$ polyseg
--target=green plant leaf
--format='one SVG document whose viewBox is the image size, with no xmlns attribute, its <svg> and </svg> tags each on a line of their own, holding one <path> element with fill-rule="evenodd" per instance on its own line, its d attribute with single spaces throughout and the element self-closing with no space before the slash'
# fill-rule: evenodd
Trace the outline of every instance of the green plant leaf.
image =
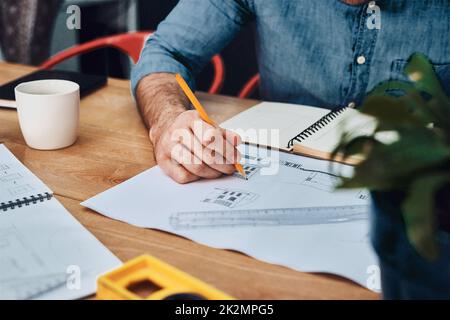
<svg viewBox="0 0 450 320">
<path fill-rule="evenodd" d="M 450 182 L 450 102 L 428 58 L 421 54 L 413 54 L 409 60 L 405 69 L 405 73 L 411 81 L 389 81 L 381 83 L 367 96 L 360 111 L 377 119 L 377 127 L 372 135 L 360 135 L 356 132 L 344 132 L 340 143 L 332 155 L 340 153 L 347 157 L 357 154 L 363 154 L 366 159 L 355 167 L 353 178 L 343 178 L 340 188 L 367 188 L 374 191 L 407 191 L 407 195 L 402 205 L 406 230 L 410 242 L 422 256 L 434 260 L 437 256 L 437 245 L 435 241 L 436 222 L 435 201 L 436 193 L 443 184 Z M 391 132 L 398 134 L 399 139 L 391 144 L 374 141 L 380 132 Z"/>
<path fill-rule="evenodd" d="M 447 136 L 450 136 L 450 99 L 445 100 L 437 99 L 431 99 L 426 105 L 435 115 L 432 121 L 436 126 L 447 132 Z"/>
<path fill-rule="evenodd" d="M 384 81 L 379 84 L 369 93 L 367 97 L 392 95 L 391 94 L 392 91 L 402 91 L 405 93 L 411 92 L 415 90 L 417 90 L 416 89 L 412 83 L 404 81 Z"/>
<path fill-rule="evenodd" d="M 423 119 L 447 129 L 450 125 L 450 100 L 446 95 L 429 59 L 424 54 L 416 53 L 411 56 L 404 71 L 406 75 L 410 78 L 411 82 L 401 81 L 390 81 L 382 82 L 372 90 L 367 97 L 367 99 L 375 97 L 392 96 L 406 101 L 400 102 L 413 108 L 415 113 L 424 117 Z M 425 92 L 433 98 L 428 102 L 422 100 L 420 96 L 420 92 Z M 401 98 L 393 93 L 404 92 Z M 364 102 L 362 112 L 364 110 Z M 388 126 L 391 124 L 385 124 Z"/>
<path fill-rule="evenodd" d="M 425 175 L 416 178 L 410 187 L 406 198 L 402 206 L 402 210 L 408 239 L 413 246 L 421 255 L 430 260 L 435 260 L 438 256 L 438 247 L 436 242 L 435 233 L 437 226 L 435 211 L 435 195 L 437 191 L 443 187 L 446 183 L 450 183 L 450 174 L 447 170 L 443 172 L 435 172 Z"/>
<path fill-rule="evenodd" d="M 431 119 L 429 116 L 417 110 L 418 109 L 413 103 L 412 96 L 406 96 L 402 99 L 386 96 L 372 96 L 367 99 L 361 109 L 362 113 L 375 117 L 378 121 L 381 130 L 387 130 L 401 126 L 418 126 L 422 127 L 429 123 Z"/>
<path fill-rule="evenodd" d="M 343 161 L 353 156 L 360 156 L 363 158 L 365 158 L 373 147 L 373 145 L 379 143 L 378 141 L 371 136 L 359 136 L 354 138 L 344 133 L 341 138 L 340 144 L 335 148 L 331 154 L 331 159 L 337 159 L 338 155 L 340 156 Z M 338 177 L 343 175 L 339 173 L 339 165 L 333 162 L 330 162 L 330 171 L 335 173 Z"/>
<path fill-rule="evenodd" d="M 425 105 L 434 113 L 435 118 L 432 122 L 443 128 L 447 128 L 447 132 L 449 132 L 450 120 L 450 100 L 447 96 L 438 77 L 437 76 L 431 63 L 425 55 L 418 53 L 412 55 L 405 69 L 405 73 L 413 82 L 416 90 L 428 93 L 431 97 L 431 100 Z"/>
<path fill-rule="evenodd" d="M 446 96 L 443 90 L 440 82 L 435 72 L 431 63 L 428 58 L 424 55 L 420 53 L 416 53 L 411 56 L 405 69 L 405 73 L 411 81 L 415 82 L 415 85 L 417 89 L 428 93 L 433 96 L 445 97 Z"/>
<path fill-rule="evenodd" d="M 332 159 L 336 158 L 338 154 L 345 159 L 352 156 L 359 155 L 367 155 L 370 150 L 374 144 L 379 143 L 373 136 L 361 136 L 353 137 L 350 135 L 344 133 L 341 138 L 341 142 L 340 143 L 331 154 Z"/>
<path fill-rule="evenodd" d="M 365 187 L 374 190 L 391 190 L 405 187 L 414 178 L 417 173 L 429 168 L 437 166 L 450 160 L 450 148 L 442 141 L 429 129 L 421 128 L 423 129 L 415 129 L 399 131 L 400 137 L 398 141 L 388 145 L 379 143 L 373 145 L 367 158 L 355 168 L 353 178 L 344 180 L 342 187 L 356 188 Z"/>
</svg>

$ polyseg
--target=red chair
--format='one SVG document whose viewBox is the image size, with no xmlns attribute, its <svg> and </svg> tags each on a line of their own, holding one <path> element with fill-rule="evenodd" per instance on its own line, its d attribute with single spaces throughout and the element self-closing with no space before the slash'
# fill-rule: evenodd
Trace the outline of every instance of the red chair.
<svg viewBox="0 0 450 320">
<path fill-rule="evenodd" d="M 82 54 L 102 48 L 111 47 L 115 48 L 130 56 L 134 63 L 138 63 L 137 62 L 146 40 L 151 34 L 151 32 L 132 32 L 118 35 L 104 37 L 69 48 L 55 55 L 45 62 L 40 67 L 43 69 L 49 69 L 63 61 L 78 55 Z M 224 64 L 220 55 L 216 55 L 211 59 L 214 69 L 214 78 L 208 92 L 214 94 L 219 92 L 224 81 Z"/>
<path fill-rule="evenodd" d="M 243 99 L 248 98 L 252 95 L 251 94 L 255 91 L 258 86 L 260 82 L 260 75 L 258 74 L 256 74 L 246 83 L 238 95 L 238 97 Z"/>
</svg>

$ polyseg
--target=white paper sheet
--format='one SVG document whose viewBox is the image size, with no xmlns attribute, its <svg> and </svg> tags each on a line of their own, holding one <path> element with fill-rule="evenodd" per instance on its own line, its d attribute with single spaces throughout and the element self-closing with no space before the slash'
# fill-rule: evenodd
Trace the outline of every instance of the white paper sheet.
<svg viewBox="0 0 450 320">
<path fill-rule="evenodd" d="M 337 147 L 341 139 L 343 132 L 352 132 L 354 136 L 360 136 L 365 135 L 370 136 L 375 130 L 377 123 L 375 118 L 364 114 L 354 109 L 346 108 L 343 112 L 338 115 L 329 123 L 301 142 L 294 142 L 294 144 L 298 144 L 312 149 L 330 153 Z"/>
<path fill-rule="evenodd" d="M 96 291 L 96 277 L 120 265 L 120 261 L 75 219 L 54 197 L 53 199 L 15 210 L 11 210 L 0 214 L 0 298 L 11 299 L 26 299 L 30 298 L 45 299 L 74 299 L 86 296 Z"/>
<path fill-rule="evenodd" d="M 242 136 L 243 141 L 256 145 L 269 145 L 274 148 L 287 149 L 288 142 L 329 112 L 330 110 L 321 108 L 302 105 L 291 104 L 271 102 L 263 102 L 242 112 L 230 119 L 222 123 L 220 127 L 235 131 Z M 279 137 L 271 136 L 271 129 L 279 133 Z M 256 131 L 261 134 L 255 135 Z M 264 133 L 267 129 L 267 135 Z"/>
<path fill-rule="evenodd" d="M 4 211 L 0 209 L 0 299 L 76 299 L 95 293 L 96 289 L 96 277 L 120 265 L 120 261 L 75 219 L 54 197 L 33 203 L 17 205 Z M 52 196 L 52 191 L 29 170 L 17 160 L 14 156 L 4 145 L 0 145 L 0 202 L 8 203 L 17 199 L 37 197 L 46 193 Z"/>
<path fill-rule="evenodd" d="M 280 226 L 258 226 L 238 225 L 231 227 L 218 227 L 191 229 L 178 229 L 170 222 L 177 213 L 193 211 L 257 209 L 278 208 L 329 207 L 356 205 L 368 205 L 368 196 L 365 190 L 334 191 L 333 187 L 338 180 L 329 172 L 329 162 L 275 152 L 268 154 L 263 150 L 247 146 L 246 154 L 254 155 L 258 154 L 264 159 L 270 159 L 270 166 L 256 169 L 254 174 L 246 181 L 237 177 L 228 177 L 217 180 L 204 180 L 185 185 L 179 185 L 163 174 L 159 167 L 155 167 L 81 204 L 112 218 L 141 227 L 158 229 L 174 233 L 212 247 L 237 250 L 256 258 L 267 262 L 282 265 L 305 272 L 325 272 L 344 276 L 366 287 L 368 276 L 368 268 L 377 264 L 374 254 L 369 243 L 367 219 L 338 223 Z M 344 174 L 348 175 L 351 171 L 351 167 L 342 167 Z M 274 175 L 264 175 L 273 172 L 278 172 Z M 234 200 L 230 200 L 232 191 Z"/>
<path fill-rule="evenodd" d="M 3 202 L 13 201 L 20 198 L 21 199 L 25 197 L 35 196 L 39 193 L 43 194 L 46 193 L 52 193 L 50 189 L 41 181 L 27 168 L 15 158 L 13 154 L 2 144 L 0 144 L 0 204 Z"/>
</svg>

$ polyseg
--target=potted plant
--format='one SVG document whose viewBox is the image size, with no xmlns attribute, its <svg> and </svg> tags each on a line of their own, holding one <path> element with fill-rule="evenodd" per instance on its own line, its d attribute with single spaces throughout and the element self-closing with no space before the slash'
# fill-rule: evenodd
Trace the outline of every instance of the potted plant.
<svg viewBox="0 0 450 320">
<path fill-rule="evenodd" d="M 359 111 L 375 118 L 377 125 L 372 135 L 356 135 L 351 132 L 343 132 L 340 145 L 335 150 L 334 155 L 341 154 L 344 158 L 359 155 L 363 160 L 356 166 L 352 177 L 343 179 L 340 188 L 368 188 L 372 195 L 371 232 L 372 243 L 379 258 L 383 297 L 387 299 L 450 299 L 450 100 L 444 91 L 427 57 L 421 54 L 414 54 L 409 60 L 404 71 L 411 81 L 389 81 L 381 83 L 367 96 Z M 380 134 L 389 134 L 392 138 L 390 142 L 380 141 Z"/>
</svg>

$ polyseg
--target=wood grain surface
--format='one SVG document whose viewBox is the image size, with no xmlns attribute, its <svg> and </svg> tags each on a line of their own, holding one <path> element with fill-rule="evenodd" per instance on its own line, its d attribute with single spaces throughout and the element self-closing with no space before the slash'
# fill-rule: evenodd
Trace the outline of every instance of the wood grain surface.
<svg viewBox="0 0 450 320">
<path fill-rule="evenodd" d="M 130 93 L 130 81 L 110 79 L 107 86 L 82 100 L 80 120 L 79 136 L 75 145 L 65 149 L 54 151 L 38 151 L 27 147 L 21 133 L 16 110 L 0 109 L 0 139 L 17 157 L 52 189 L 63 204 L 78 220 L 117 256 L 124 261 L 145 253 L 153 255 L 211 284 L 237 298 L 244 299 L 377 299 L 378 295 L 347 280 L 329 275 L 304 273 L 258 261 L 247 256 L 236 252 L 209 248 L 178 236 L 159 231 L 139 228 L 107 218 L 80 206 L 80 202 L 120 183 L 155 165 L 153 149 L 148 137 L 148 133 L 140 117 Z M 241 100 L 236 98 L 199 93 L 198 96 L 212 118 L 219 123 L 257 103 L 253 100 Z M 34 70 L 26 66 L 0 63 L 0 83 L 4 83 Z M 152 204 L 148 203 L 150 215 Z"/>
</svg>

